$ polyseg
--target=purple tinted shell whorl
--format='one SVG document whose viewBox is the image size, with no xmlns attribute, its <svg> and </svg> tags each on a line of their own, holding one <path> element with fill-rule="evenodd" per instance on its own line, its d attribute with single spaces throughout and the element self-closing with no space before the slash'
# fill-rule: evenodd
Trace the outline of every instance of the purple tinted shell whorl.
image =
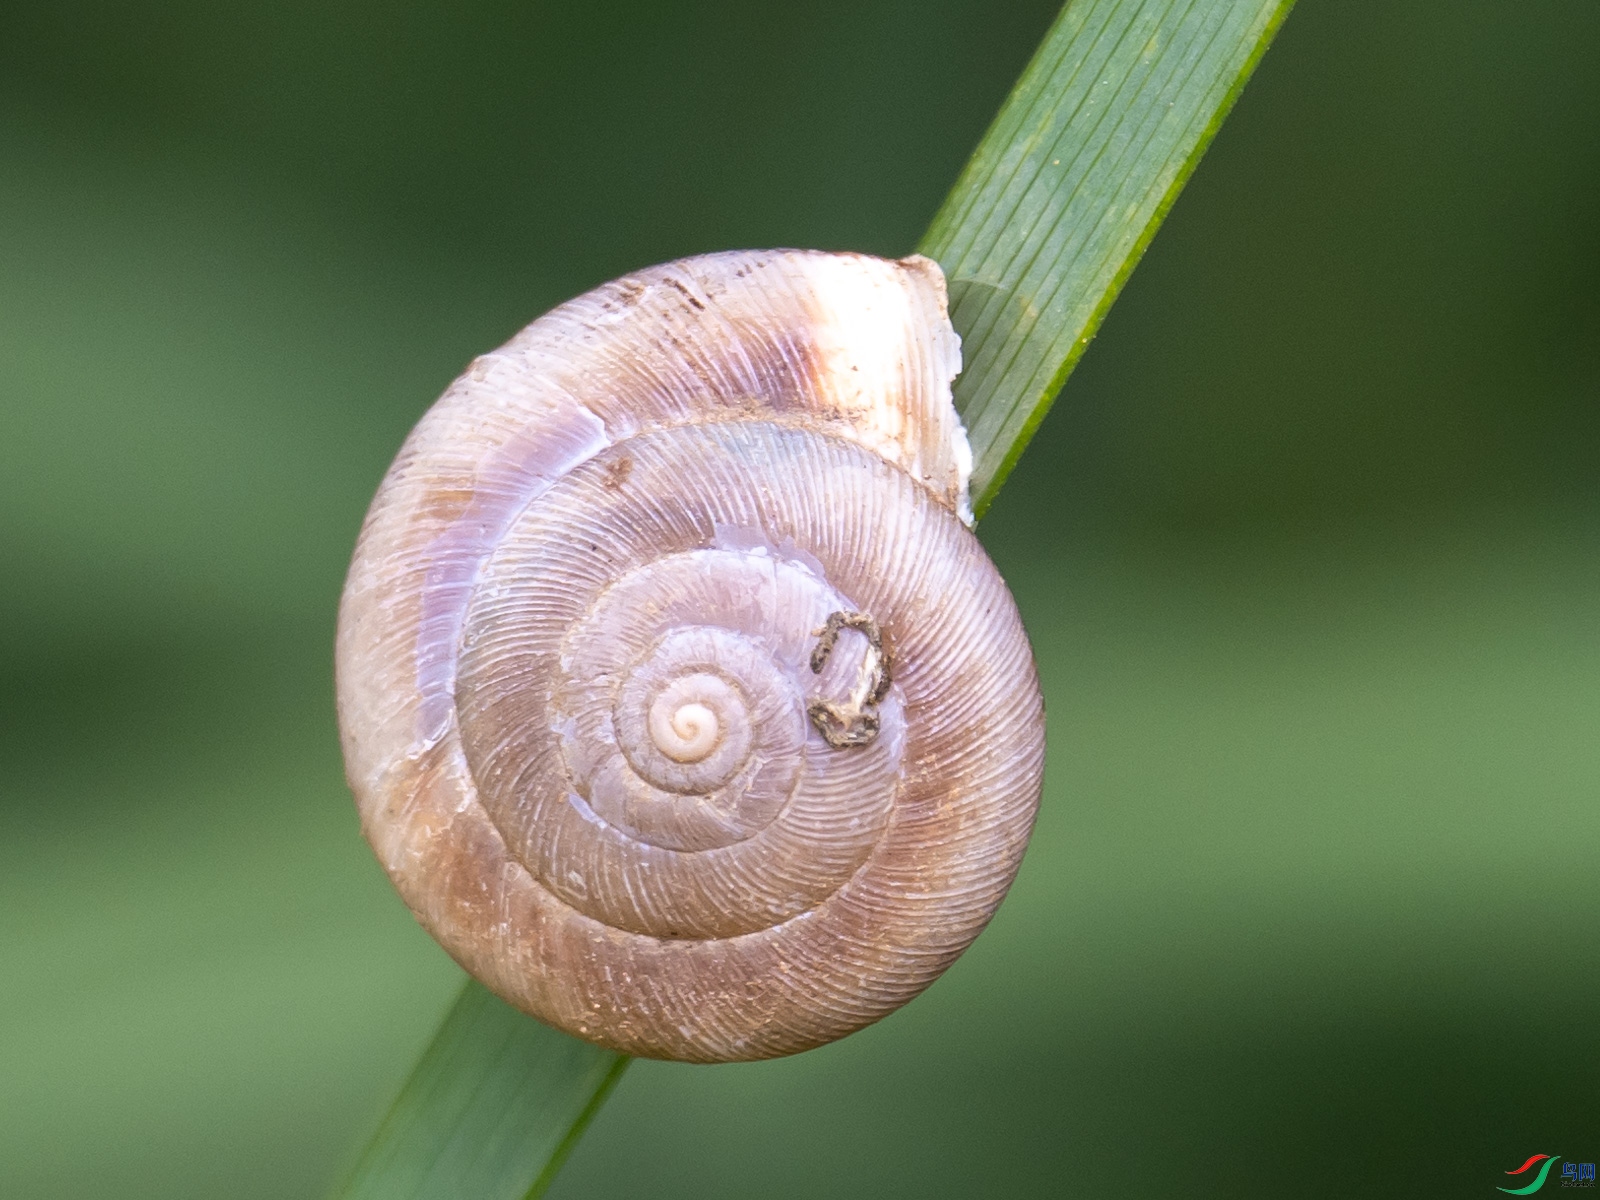
<svg viewBox="0 0 1600 1200">
<path fill-rule="evenodd" d="M 564 304 L 471 365 L 417 425 L 382 484 L 362 530 L 341 605 L 337 647 L 338 702 L 347 772 L 369 842 L 417 918 L 463 966 L 506 1000 L 551 1025 L 630 1054 L 701 1061 L 767 1058 L 818 1046 L 879 1019 L 922 991 L 968 946 L 995 911 L 1018 868 L 1036 809 L 1043 758 L 1043 713 L 1030 649 L 1007 588 L 966 524 L 969 450 L 948 389 L 961 361 L 938 267 L 927 259 L 780 251 L 716 253 L 638 272 Z"/>
</svg>

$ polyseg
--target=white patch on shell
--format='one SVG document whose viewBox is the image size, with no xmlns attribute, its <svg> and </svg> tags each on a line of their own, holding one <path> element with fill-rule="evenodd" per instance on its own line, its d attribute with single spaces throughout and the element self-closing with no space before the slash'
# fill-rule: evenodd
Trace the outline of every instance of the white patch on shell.
<svg viewBox="0 0 1600 1200">
<path fill-rule="evenodd" d="M 769 557 L 775 561 L 783 561 L 800 567 L 820 581 L 826 581 L 827 573 L 822 563 L 816 557 L 795 544 L 791 538 L 785 538 L 778 542 L 772 541 L 763 529 L 719 523 L 715 524 L 712 548 L 740 554 Z"/>
<path fill-rule="evenodd" d="M 893 265 L 916 282 L 863 267 L 861 260 L 842 256 L 809 256 L 800 262 L 818 301 L 812 337 L 827 366 L 821 375 L 833 389 L 832 402 L 841 411 L 849 413 L 862 443 L 897 462 L 908 449 L 917 459 L 912 469 L 941 497 L 954 493 L 956 511 L 967 525 L 974 523 L 968 494 L 973 457 L 967 435 L 954 404 L 950 383 L 961 373 L 961 340 L 948 319 L 947 294 L 942 273 L 934 261 L 914 255 Z M 907 399 L 926 395 L 933 411 L 908 414 Z M 905 351 L 920 345 L 924 351 L 908 361 Z M 942 477 L 941 467 L 954 469 L 956 478 Z M 907 337 L 909 330 L 925 330 L 924 338 Z"/>
</svg>

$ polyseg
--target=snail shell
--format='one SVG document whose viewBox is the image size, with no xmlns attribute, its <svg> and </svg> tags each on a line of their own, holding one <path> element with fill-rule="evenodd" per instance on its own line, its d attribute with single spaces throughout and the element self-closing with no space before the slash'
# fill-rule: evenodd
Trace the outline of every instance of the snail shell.
<svg viewBox="0 0 1600 1200">
<path fill-rule="evenodd" d="M 1014 877 L 1036 812 L 1043 758 L 1043 712 L 1030 648 L 1005 584 L 968 527 L 969 450 L 949 392 L 961 359 L 938 266 L 926 259 L 779 251 L 711 254 L 628 275 L 559 307 L 471 365 L 417 425 L 378 491 L 361 534 L 341 605 L 337 646 L 338 702 L 347 772 L 370 844 L 416 917 L 468 971 L 509 1002 L 557 1028 L 630 1054 L 699 1061 L 769 1058 L 823 1044 L 879 1019 L 927 987 L 983 929 Z"/>
</svg>

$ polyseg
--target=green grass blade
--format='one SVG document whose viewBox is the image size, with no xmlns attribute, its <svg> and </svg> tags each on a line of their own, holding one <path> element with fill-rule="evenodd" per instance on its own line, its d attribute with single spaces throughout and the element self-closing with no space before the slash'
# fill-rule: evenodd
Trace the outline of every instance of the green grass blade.
<svg viewBox="0 0 1600 1200">
<path fill-rule="evenodd" d="M 940 262 L 950 283 L 952 319 L 963 338 L 965 367 L 955 393 L 975 450 L 973 493 L 980 514 L 996 493 L 1288 11 L 1293 0 L 1073 0 L 1062 12 L 937 215 L 919 250 Z M 505 1005 L 475 982 L 468 983 L 337 1200 L 516 1200 L 541 1196 L 629 1061 L 549 1028 Z"/>
<path fill-rule="evenodd" d="M 510 1007 L 473 980 L 468 982 L 338 1196 L 339 1200 L 520 1200 L 541 1196 L 631 1060 L 551 1029 Z"/>
<path fill-rule="evenodd" d="M 918 250 L 940 262 L 949 281 L 952 319 L 963 340 L 964 369 L 954 391 L 974 448 L 973 505 L 980 515 L 991 502 L 1292 5 L 1292 0 L 1071 0 L 1062 11 L 934 219 Z"/>
</svg>

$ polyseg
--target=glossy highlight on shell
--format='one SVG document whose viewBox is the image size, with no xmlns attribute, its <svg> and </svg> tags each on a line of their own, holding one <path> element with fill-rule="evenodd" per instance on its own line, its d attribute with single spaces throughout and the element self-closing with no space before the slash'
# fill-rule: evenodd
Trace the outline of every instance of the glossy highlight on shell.
<svg viewBox="0 0 1600 1200">
<path fill-rule="evenodd" d="M 509 1002 L 561 1029 L 628 1053 L 701 1062 L 767 1058 L 821 1045 L 881 1018 L 926 988 L 983 929 L 1016 873 L 1033 821 L 1043 764 L 1043 716 L 1031 653 L 1008 589 L 967 526 L 968 449 L 948 391 L 960 359 L 938 267 L 927 260 L 778 250 L 703 255 L 628 275 L 561 306 L 467 369 L 413 431 L 373 501 L 345 587 L 337 644 L 338 697 L 346 766 L 368 840 L 416 917 L 461 964 Z"/>
</svg>

